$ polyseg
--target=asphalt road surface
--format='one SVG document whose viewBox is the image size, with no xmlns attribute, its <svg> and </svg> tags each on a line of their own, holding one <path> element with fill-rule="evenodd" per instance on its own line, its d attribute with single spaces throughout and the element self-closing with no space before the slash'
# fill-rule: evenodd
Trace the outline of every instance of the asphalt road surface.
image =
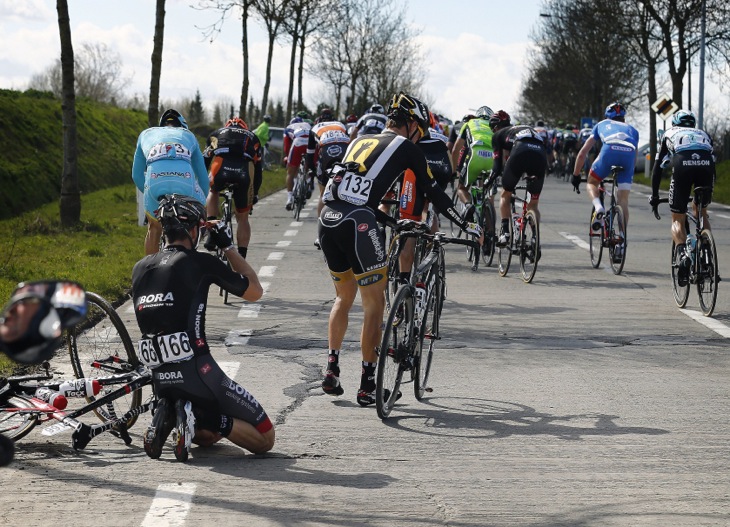
<svg viewBox="0 0 730 527">
<path fill-rule="evenodd" d="M 371 408 L 361 408 L 354 400 L 359 383 L 361 310 L 357 301 L 341 357 L 343 397 L 324 396 L 319 386 L 326 361 L 326 330 L 334 293 L 321 253 L 312 246 L 317 232 L 313 199 L 299 224 L 284 209 L 285 193 L 268 197 L 254 209 L 249 260 L 267 285 L 264 298 L 254 305 L 238 300 L 225 307 L 216 289 L 211 291 L 206 327 L 215 358 L 262 403 L 276 425 L 277 443 L 269 455 L 254 456 L 224 440 L 212 448 L 194 448 L 187 464 L 177 462 L 168 444 L 160 461 L 146 458 L 140 438 L 151 418 L 145 414 L 131 432 L 134 440 L 130 447 L 108 434 L 95 438 L 83 452 L 72 450 L 69 435 L 42 436 L 38 427 L 18 443 L 15 462 L 1 471 L 0 525 L 120 525 L 372 526 L 597 526 L 730 526 L 729 384 L 730 286 L 721 285 L 714 318 L 701 317 L 693 290 L 686 310 L 678 310 L 673 300 L 669 267 L 670 239 L 668 207 L 662 204 L 662 222 L 655 221 L 647 203 L 648 189 L 636 186 L 632 192 L 628 258 L 623 274 L 617 277 L 605 266 L 593 270 L 586 246 L 590 201 L 585 191 L 575 195 L 568 184 L 549 178 L 542 196 L 542 258 L 533 284 L 522 283 L 517 263 L 506 277 L 499 277 L 494 266 L 471 273 L 462 248 L 447 249 L 448 295 L 430 383 L 433 390 L 422 403 L 415 400 L 409 383 L 386 423 Z M 713 205 L 711 218 L 717 242 L 721 276 L 730 276 L 729 209 Z M 128 302 L 119 309 L 134 339 L 139 335 Z M 72 375 L 66 359 L 53 360 L 59 375 Z"/>
</svg>

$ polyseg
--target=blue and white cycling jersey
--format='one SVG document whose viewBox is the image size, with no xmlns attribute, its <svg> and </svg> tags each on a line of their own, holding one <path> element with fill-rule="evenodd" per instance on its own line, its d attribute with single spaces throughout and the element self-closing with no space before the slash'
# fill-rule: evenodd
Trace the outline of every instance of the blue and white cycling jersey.
<svg viewBox="0 0 730 527">
<path fill-rule="evenodd" d="M 209 185 L 209 181 L 202 153 L 195 135 L 187 129 L 176 127 L 153 127 L 143 131 L 138 138 L 132 169 L 132 178 L 138 189 L 144 193 L 145 209 L 148 214 L 153 216 L 158 207 L 159 197 L 167 194 L 176 193 L 196 198 L 205 206 Z"/>
<path fill-rule="evenodd" d="M 593 129 L 592 136 L 594 140 L 601 142 L 601 149 L 591 168 L 591 174 L 601 180 L 608 176 L 612 165 L 624 166 L 624 170 L 617 175 L 617 182 L 620 189 L 630 189 L 633 178 L 636 151 L 638 146 L 639 134 L 634 127 L 626 123 L 609 119 L 603 119 Z"/>
</svg>

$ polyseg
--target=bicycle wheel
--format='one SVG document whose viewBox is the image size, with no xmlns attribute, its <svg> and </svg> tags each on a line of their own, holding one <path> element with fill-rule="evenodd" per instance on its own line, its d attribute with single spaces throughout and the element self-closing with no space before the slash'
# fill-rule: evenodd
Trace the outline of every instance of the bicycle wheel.
<svg viewBox="0 0 730 527">
<path fill-rule="evenodd" d="M 540 237 L 538 220 L 534 211 L 528 210 L 524 218 L 525 224 L 520 235 L 519 248 L 520 267 L 523 280 L 526 283 L 530 283 L 534 278 L 540 256 Z"/>
<path fill-rule="evenodd" d="M 609 247 L 609 257 L 611 266 L 614 274 L 618 275 L 621 273 L 625 263 L 627 250 L 627 234 L 624 213 L 621 206 L 615 205 L 611 211 L 610 228 L 608 233 Z"/>
<path fill-rule="evenodd" d="M 453 185 L 453 189 L 451 197 L 453 209 L 458 211 L 460 206 L 460 202 L 457 190 L 458 188 L 458 178 Z M 456 237 L 460 235 L 461 231 L 460 227 L 451 220 L 450 220 L 450 231 L 452 237 Z"/>
<path fill-rule="evenodd" d="M 232 206 L 230 194 L 223 205 L 223 218 L 225 222 L 233 228 L 232 221 Z M 226 265 L 230 270 L 231 266 L 230 263 L 222 250 L 219 250 L 219 257 Z M 221 288 L 220 293 L 223 297 L 224 305 L 228 305 L 228 298 L 229 294 L 227 290 Z"/>
<path fill-rule="evenodd" d="M 77 378 L 108 377 L 111 372 L 91 366 L 93 362 L 113 358 L 119 371 L 131 371 L 139 365 L 133 343 L 123 322 L 112 306 L 102 297 L 92 292 L 87 292 L 88 312 L 86 323 L 68 330 L 68 345 L 73 369 Z M 120 397 L 104 406 L 93 411 L 104 422 L 121 416 L 131 409 L 140 405 L 142 395 L 140 388 Z M 119 387 L 113 385 L 103 388 L 98 397 L 106 395 Z M 136 415 L 127 421 L 126 425 L 129 429 L 138 420 Z M 91 403 L 96 399 L 92 396 L 85 399 Z"/>
<path fill-rule="evenodd" d="M 297 187 L 295 190 L 294 211 L 294 215 L 295 221 L 299 221 L 301 212 L 306 200 L 306 188 L 307 184 L 302 177 L 297 180 Z"/>
<path fill-rule="evenodd" d="M 680 285 L 678 277 L 679 273 L 679 258 L 676 254 L 676 246 L 675 242 L 672 242 L 671 261 L 671 268 L 673 291 L 674 298 L 676 303 L 679 308 L 684 308 L 688 299 L 690 286 L 688 280 L 684 285 Z"/>
<path fill-rule="evenodd" d="M 591 209 L 591 214 L 589 218 L 588 233 L 589 231 L 589 246 L 592 268 L 598 268 L 601 262 L 603 247 L 604 232 L 605 224 L 602 224 L 600 228 L 595 232 L 592 227 L 595 215 L 595 208 L 594 205 Z"/>
<path fill-rule="evenodd" d="M 32 413 L 18 412 L 6 410 L 12 408 L 34 408 L 33 404 L 28 398 L 19 395 L 11 396 L 0 404 L 0 433 L 11 440 L 16 441 L 27 435 L 35 426 L 38 421 L 38 413 Z"/>
<path fill-rule="evenodd" d="M 495 231 L 496 215 L 494 206 L 489 199 L 485 199 L 482 210 L 481 219 L 481 224 L 484 235 L 484 243 L 482 246 L 483 265 L 489 267 L 493 262 L 495 251 L 495 241 L 496 229 Z"/>
<path fill-rule="evenodd" d="M 711 231 L 705 229 L 701 233 L 697 241 L 696 253 L 697 263 L 697 279 L 696 283 L 700 307 L 705 316 L 711 316 L 714 310 L 716 304 L 718 288 L 718 266 L 716 248 L 714 238 Z"/>
<path fill-rule="evenodd" d="M 386 288 L 386 311 L 389 311 L 392 305 L 392 301 L 396 294 L 399 286 L 399 276 L 400 272 L 399 261 L 399 257 L 401 249 L 401 241 L 400 237 L 397 233 L 392 239 L 390 243 L 387 259 L 388 266 L 387 271 L 387 278 L 388 282 Z"/>
<path fill-rule="evenodd" d="M 516 243 L 515 239 L 514 222 L 511 218 L 508 223 L 510 236 L 510 243 L 505 247 L 498 247 L 498 262 L 499 266 L 498 271 L 500 276 L 504 277 L 508 273 L 511 261 L 513 249 Z"/>
<path fill-rule="evenodd" d="M 466 219 L 467 222 L 474 222 L 482 226 L 482 217 L 480 211 L 476 207 L 472 207 L 472 213 L 470 213 Z M 471 246 L 466 246 L 466 253 L 468 262 L 473 262 L 475 255 L 474 248 Z M 476 254 L 477 258 L 478 258 L 478 253 Z"/>
<path fill-rule="evenodd" d="M 379 352 L 376 382 L 376 408 L 378 416 L 382 419 L 387 419 L 397 399 L 404 369 L 403 363 L 408 360 L 413 350 L 414 340 L 413 332 L 414 302 L 411 286 L 403 285 L 398 290 L 384 328 Z"/>
<path fill-rule="evenodd" d="M 426 309 L 420 331 L 418 349 L 413 372 L 414 388 L 414 394 L 417 400 L 422 400 L 426 392 L 431 390 L 427 388 L 428 380 L 432 363 L 434 346 L 439 337 L 439 325 L 440 313 L 443 302 L 442 298 L 443 290 L 442 280 L 439 276 L 439 267 L 433 266 L 426 283 L 430 292 L 426 304 Z"/>
</svg>

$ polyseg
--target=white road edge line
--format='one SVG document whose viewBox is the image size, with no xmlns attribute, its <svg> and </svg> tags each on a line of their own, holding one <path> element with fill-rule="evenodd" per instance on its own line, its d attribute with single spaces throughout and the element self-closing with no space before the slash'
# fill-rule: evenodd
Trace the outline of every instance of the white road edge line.
<svg viewBox="0 0 730 527">
<path fill-rule="evenodd" d="M 156 492 L 149 510 L 141 524 L 142 527 L 180 527 L 184 526 L 186 517 L 191 507 L 192 498 L 197 486 L 196 483 L 164 483 L 159 485 Z"/>
<path fill-rule="evenodd" d="M 730 327 L 729 327 L 715 319 L 709 317 L 705 317 L 701 312 L 692 310 L 680 309 L 680 311 L 690 318 L 703 325 L 725 338 L 730 338 Z"/>
</svg>

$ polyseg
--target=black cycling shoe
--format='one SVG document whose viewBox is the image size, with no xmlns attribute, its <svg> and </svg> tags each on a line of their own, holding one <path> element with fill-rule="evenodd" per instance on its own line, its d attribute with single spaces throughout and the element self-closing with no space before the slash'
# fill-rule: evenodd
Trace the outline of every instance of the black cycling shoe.
<svg viewBox="0 0 730 527">
<path fill-rule="evenodd" d="M 359 389 L 357 396 L 357 401 L 360 405 L 364 407 L 372 405 L 376 403 L 376 395 L 375 390 L 368 392 L 363 389 Z M 385 398 L 386 400 L 390 398 L 390 391 L 386 389 L 385 392 Z M 396 401 L 402 397 L 402 394 L 399 390 L 396 396 Z"/>
<path fill-rule="evenodd" d="M 195 434 L 195 417 L 192 408 L 192 402 L 179 399 L 175 403 L 175 408 L 176 424 L 173 430 L 172 434 L 175 456 L 178 461 L 187 461 L 189 452 L 192 445 L 192 440 Z"/>
<path fill-rule="evenodd" d="M 144 450 L 149 457 L 153 459 L 158 459 L 161 455 L 164 444 L 175 425 L 175 415 L 172 401 L 167 398 L 161 398 L 157 402 L 153 415 L 152 422 L 145 433 L 143 439 Z"/>
<path fill-rule="evenodd" d="M 330 369 L 326 371 L 325 376 L 322 382 L 322 388 L 324 392 L 329 395 L 335 396 L 339 396 L 345 393 L 340 383 L 339 376 L 338 377 L 339 372 L 335 372 Z"/>
</svg>

